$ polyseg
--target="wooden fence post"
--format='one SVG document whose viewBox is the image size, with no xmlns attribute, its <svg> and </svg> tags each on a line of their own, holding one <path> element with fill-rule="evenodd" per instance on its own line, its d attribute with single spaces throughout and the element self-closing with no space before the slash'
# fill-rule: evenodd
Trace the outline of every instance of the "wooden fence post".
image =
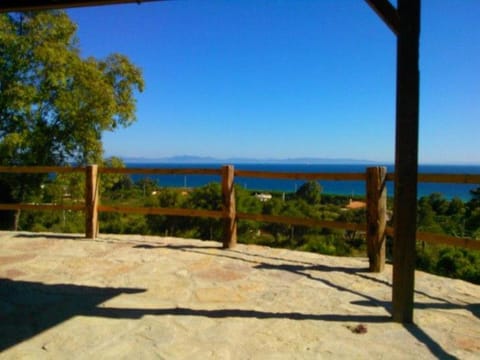
<svg viewBox="0 0 480 360">
<path fill-rule="evenodd" d="M 417 191 L 419 119 L 419 86 L 420 82 L 419 61 L 419 47 L 421 12 L 421 0 L 398 0 L 397 5 L 400 22 L 399 32 L 397 38 L 397 75 L 395 169 L 394 220 L 393 262 L 392 287 L 392 316 L 394 322 L 413 323 L 415 270 L 416 257 Z"/>
<path fill-rule="evenodd" d="M 234 180 L 234 167 L 231 165 L 227 165 L 222 167 L 222 186 L 223 204 L 225 217 L 224 232 L 223 248 L 232 248 L 236 246 L 237 240 L 237 230 L 236 207 L 235 199 Z"/>
<path fill-rule="evenodd" d="M 98 228 L 98 182 L 98 165 L 91 165 L 86 167 L 85 180 L 86 185 L 85 192 L 85 226 L 86 238 L 96 239 Z"/>
<path fill-rule="evenodd" d="M 383 272 L 385 263 L 385 238 L 387 201 L 386 180 L 386 167 L 371 167 L 367 169 L 367 179 L 366 183 L 367 191 L 367 250 L 369 261 L 369 270 L 372 272 Z"/>
</svg>

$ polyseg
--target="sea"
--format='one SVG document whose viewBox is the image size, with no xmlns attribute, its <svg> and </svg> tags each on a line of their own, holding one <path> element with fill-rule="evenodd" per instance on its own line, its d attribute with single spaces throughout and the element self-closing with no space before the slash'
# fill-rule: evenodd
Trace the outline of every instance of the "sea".
<svg viewBox="0 0 480 360">
<path fill-rule="evenodd" d="M 268 163 L 264 164 L 258 163 L 231 164 L 237 169 L 258 171 L 312 173 L 354 173 L 365 172 L 367 167 L 377 165 L 367 164 L 290 164 Z M 213 175 L 140 175 L 134 174 L 131 179 L 136 181 L 142 178 L 148 178 L 154 181 L 161 187 L 192 188 L 203 186 L 211 182 L 220 182 L 220 177 Z M 235 182 L 247 189 L 262 192 L 274 191 L 283 192 L 295 192 L 305 181 L 297 180 L 269 179 L 236 177 Z M 447 200 L 457 197 L 465 201 L 471 200 L 470 191 L 477 188 L 479 184 L 418 183 L 418 198 L 434 193 L 441 193 Z M 319 182 L 323 189 L 323 193 L 352 196 L 365 196 L 366 186 L 364 181 L 320 181 Z M 419 173 L 476 174 L 480 174 L 480 165 L 419 165 Z M 219 169 L 223 164 L 215 163 L 143 163 L 127 162 L 125 166 L 133 168 L 198 168 Z M 393 196 L 393 182 L 388 181 L 387 186 L 387 196 Z M 394 172 L 394 165 L 378 165 L 387 167 L 387 173 Z"/>
</svg>

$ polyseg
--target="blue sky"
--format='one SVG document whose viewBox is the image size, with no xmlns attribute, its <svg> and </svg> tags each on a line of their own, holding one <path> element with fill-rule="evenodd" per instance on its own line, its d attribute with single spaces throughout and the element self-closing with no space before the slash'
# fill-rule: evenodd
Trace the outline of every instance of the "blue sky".
<svg viewBox="0 0 480 360">
<path fill-rule="evenodd" d="M 174 1 L 76 9 L 67 12 L 78 25 L 78 35 L 83 56 L 103 57 L 112 52 L 124 53 L 143 70 L 146 86 L 144 93 L 138 95 L 137 122 L 128 128 L 104 135 L 106 155 L 152 158 L 186 154 L 219 157 L 283 158 L 308 157 L 365 159 L 391 163 L 394 157 L 396 38 L 363 0 L 257 0 L 179 0 Z M 480 148 L 478 139 L 480 132 L 480 28 L 478 24 L 480 0 L 423 0 L 422 5 L 422 25 L 420 59 L 421 83 L 420 118 L 420 162 L 425 163 L 445 163 L 466 162 L 480 164 Z"/>
</svg>

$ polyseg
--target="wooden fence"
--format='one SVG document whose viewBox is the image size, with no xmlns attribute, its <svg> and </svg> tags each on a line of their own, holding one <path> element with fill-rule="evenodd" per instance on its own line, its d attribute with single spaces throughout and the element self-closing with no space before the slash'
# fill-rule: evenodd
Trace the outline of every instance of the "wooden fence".
<svg viewBox="0 0 480 360">
<path fill-rule="evenodd" d="M 386 235 L 393 236 L 393 227 L 387 227 L 387 206 L 386 181 L 393 181 L 395 174 L 387 174 L 385 167 L 368 167 L 365 173 L 301 173 L 236 170 L 231 165 L 223 166 L 219 169 L 203 168 L 162 169 L 154 168 L 106 168 L 93 165 L 85 167 L 0 167 L 0 173 L 85 173 L 85 201 L 83 205 L 33 204 L 0 204 L 0 210 L 72 210 L 85 212 L 85 232 L 87 238 L 95 238 L 98 233 L 98 212 L 130 213 L 154 215 L 164 215 L 219 218 L 224 220 L 224 233 L 223 248 L 233 248 L 237 241 L 237 220 L 246 220 L 279 223 L 293 225 L 365 231 L 367 240 L 367 252 L 371 271 L 382 271 L 385 263 L 385 243 Z M 365 181 L 367 210 L 366 223 L 352 223 L 295 217 L 236 212 L 234 187 L 235 177 L 301 180 L 357 180 Z M 221 177 L 223 205 L 222 210 L 217 211 L 198 209 L 147 207 L 117 206 L 101 205 L 99 199 L 99 174 L 188 175 L 217 175 Z M 422 232 L 417 232 L 416 239 L 433 244 L 442 244 L 480 250 L 480 241 L 472 239 Z M 419 174 L 418 182 L 480 184 L 480 175 L 460 174 Z"/>
</svg>

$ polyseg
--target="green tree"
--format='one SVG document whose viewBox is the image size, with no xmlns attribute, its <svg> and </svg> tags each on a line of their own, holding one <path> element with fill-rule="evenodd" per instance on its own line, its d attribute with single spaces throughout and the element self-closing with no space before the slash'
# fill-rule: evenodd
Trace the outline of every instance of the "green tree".
<svg viewBox="0 0 480 360">
<path fill-rule="evenodd" d="M 339 212 L 339 214 L 336 220 L 339 221 L 349 223 L 366 223 L 366 209 L 356 209 L 354 210 L 347 210 Z M 365 236 L 364 232 L 360 233 L 356 230 L 343 230 L 343 236 L 345 240 L 350 245 L 358 249 L 365 245 Z"/>
<path fill-rule="evenodd" d="M 124 55 L 112 54 L 104 59 L 82 58 L 76 33 L 76 26 L 64 12 L 60 11 L 0 14 L 0 165 L 66 165 L 73 162 L 83 164 L 100 162 L 103 156 L 102 135 L 103 131 L 112 131 L 120 126 L 129 126 L 135 119 L 135 91 L 143 91 L 144 84 L 140 69 L 135 66 Z M 46 178 L 41 176 L 28 177 L 2 176 L 0 180 L 0 201 L 23 201 L 34 192 Z"/>
<path fill-rule="evenodd" d="M 151 196 L 155 190 L 156 191 L 158 189 L 158 185 L 155 179 L 154 179 L 147 177 L 146 178 L 142 178 L 135 182 L 135 185 L 140 192 L 142 194 L 143 198 L 147 198 Z"/>
<path fill-rule="evenodd" d="M 246 213 L 259 214 L 262 212 L 263 204 L 259 199 L 254 196 L 251 192 L 239 185 L 235 185 L 236 205 L 237 212 L 242 212 Z M 239 221 L 237 227 L 238 237 L 238 241 L 250 243 L 255 241 L 259 233 L 260 223 L 256 221 L 244 220 Z"/>
<path fill-rule="evenodd" d="M 467 232 L 477 239 L 480 239 L 480 187 L 470 191 L 471 197 L 470 201 L 467 203 L 466 220 L 466 228 Z"/>
<path fill-rule="evenodd" d="M 471 199 L 468 204 L 470 208 L 474 209 L 475 208 L 480 207 L 480 187 L 477 188 L 472 190 L 470 190 L 471 198 Z"/>
<path fill-rule="evenodd" d="M 449 206 L 449 202 L 445 199 L 441 193 L 433 193 L 428 196 L 428 201 L 433 211 L 438 215 L 442 215 L 446 213 L 447 213 Z"/>
<path fill-rule="evenodd" d="M 262 211 L 262 214 L 271 215 L 280 215 L 285 204 L 285 202 L 278 198 L 274 197 L 269 201 L 264 203 Z M 279 243 L 281 241 L 282 233 L 286 231 L 287 225 L 279 223 L 267 223 L 263 226 L 264 230 L 272 235 L 275 243 Z"/>
<path fill-rule="evenodd" d="M 167 236 L 182 236 L 181 230 L 185 230 L 184 227 L 190 225 L 190 221 L 184 217 L 176 216 L 169 216 L 147 215 L 147 224 L 151 232 L 155 234 L 161 234 Z M 155 206 L 163 208 L 179 208 L 184 207 L 185 198 L 179 190 L 166 188 L 159 191 L 158 192 L 157 196 L 147 200 L 146 205 L 149 206 Z"/>
<path fill-rule="evenodd" d="M 450 202 L 448 206 L 448 208 L 446 212 L 446 215 L 451 216 L 462 216 L 464 215 L 466 210 L 465 207 L 465 203 L 458 197 L 454 197 Z"/>
<path fill-rule="evenodd" d="M 189 208 L 211 210 L 222 210 L 223 206 L 221 184 L 213 182 L 202 187 L 194 189 L 190 195 L 187 202 Z M 220 220 L 212 218 L 193 218 L 192 221 L 196 229 L 196 232 L 199 238 L 209 240 L 221 240 L 223 236 L 223 222 Z"/>
<path fill-rule="evenodd" d="M 124 194 L 124 190 L 128 190 L 133 187 L 133 183 L 129 175 L 121 174 L 101 174 L 100 183 L 100 192 L 101 196 L 107 195 L 111 198 L 121 198 Z M 102 166 L 108 168 L 126 168 L 123 160 L 117 157 L 111 157 L 102 161 Z"/>
<path fill-rule="evenodd" d="M 311 181 L 304 183 L 296 192 L 296 196 L 299 198 L 304 200 L 308 203 L 312 205 L 317 204 L 319 204 L 321 200 L 321 196 L 322 188 L 320 184 L 316 181 Z"/>
<path fill-rule="evenodd" d="M 447 210 L 445 214 L 442 218 L 442 225 L 445 233 L 454 236 L 458 236 L 462 237 L 465 236 L 465 220 L 466 209 L 465 204 L 460 198 L 456 197 L 449 201 Z"/>
<path fill-rule="evenodd" d="M 473 238 L 480 239 L 480 207 L 477 207 L 471 212 L 469 217 L 467 218 L 465 226 L 467 231 Z"/>
<path fill-rule="evenodd" d="M 441 227 L 436 220 L 436 213 L 433 209 L 430 201 L 430 197 L 423 197 L 418 201 L 417 210 L 417 230 L 430 232 L 437 233 L 442 233 L 443 231 Z"/>
</svg>

